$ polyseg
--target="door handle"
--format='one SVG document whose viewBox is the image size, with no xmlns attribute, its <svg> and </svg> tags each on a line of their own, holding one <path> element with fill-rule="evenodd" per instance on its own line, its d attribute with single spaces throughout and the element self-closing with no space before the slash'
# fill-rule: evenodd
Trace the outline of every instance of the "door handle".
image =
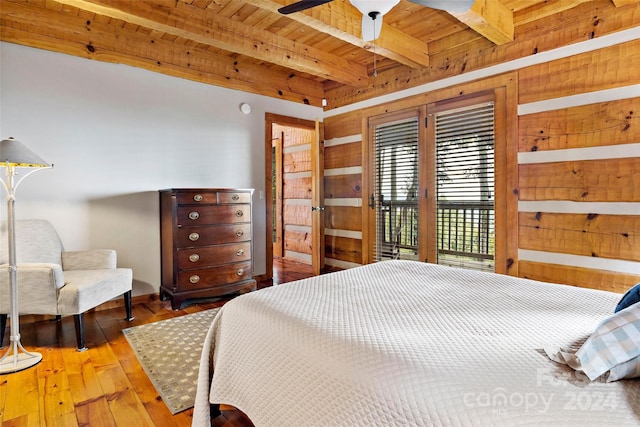
<svg viewBox="0 0 640 427">
<path fill-rule="evenodd" d="M 323 211 L 326 209 L 323 207 L 317 206 L 319 207 L 312 206 L 311 208 L 312 212 L 319 211 Z"/>
<path fill-rule="evenodd" d="M 375 197 L 373 193 L 370 196 L 369 207 L 372 209 L 376 208 L 375 207 Z"/>
</svg>

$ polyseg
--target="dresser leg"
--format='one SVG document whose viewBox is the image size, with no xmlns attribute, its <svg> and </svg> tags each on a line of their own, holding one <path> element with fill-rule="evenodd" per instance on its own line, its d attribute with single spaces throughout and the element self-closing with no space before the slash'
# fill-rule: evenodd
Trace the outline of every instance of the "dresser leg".
<svg viewBox="0 0 640 427">
<path fill-rule="evenodd" d="M 173 296 L 171 301 L 171 305 L 173 310 L 179 310 L 181 307 L 182 303 L 182 299 L 175 296 Z"/>
</svg>

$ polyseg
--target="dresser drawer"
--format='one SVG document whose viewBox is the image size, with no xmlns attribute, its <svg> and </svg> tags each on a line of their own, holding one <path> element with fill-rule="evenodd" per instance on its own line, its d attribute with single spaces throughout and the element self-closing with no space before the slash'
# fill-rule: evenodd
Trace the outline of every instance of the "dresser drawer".
<svg viewBox="0 0 640 427">
<path fill-rule="evenodd" d="M 207 268 L 181 271 L 178 275 L 178 289 L 183 291 L 207 288 L 252 279 L 251 262 L 249 261 L 242 262 Z"/>
<path fill-rule="evenodd" d="M 250 203 L 251 199 L 251 193 L 231 192 L 218 192 L 218 203 L 223 204 L 245 203 L 246 204 Z"/>
<path fill-rule="evenodd" d="M 210 204 L 217 204 L 218 202 L 217 195 L 218 193 L 214 191 L 185 191 L 176 193 L 176 201 L 178 205 L 186 205 L 199 204 L 203 205 Z"/>
<path fill-rule="evenodd" d="M 221 224 L 251 222 L 251 209 L 249 204 L 242 204 L 240 205 L 214 205 L 192 206 L 183 206 L 177 208 L 177 216 L 178 226 L 183 227 L 196 226 L 196 225 L 217 223 Z"/>
<path fill-rule="evenodd" d="M 184 269 L 199 268 L 243 261 L 251 260 L 251 242 L 239 243 L 193 248 L 182 249 L 178 250 L 178 267 L 180 270 Z"/>
<path fill-rule="evenodd" d="M 205 246 L 228 243 L 250 241 L 252 230 L 251 224 L 247 223 L 235 224 L 179 228 L 176 233 L 176 244 L 178 249 L 197 246 L 198 247 Z"/>
</svg>

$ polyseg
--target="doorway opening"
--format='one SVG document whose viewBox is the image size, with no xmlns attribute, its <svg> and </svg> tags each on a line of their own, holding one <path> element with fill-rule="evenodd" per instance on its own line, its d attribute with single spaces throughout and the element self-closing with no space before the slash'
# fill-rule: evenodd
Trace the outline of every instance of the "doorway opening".
<svg viewBox="0 0 640 427">
<path fill-rule="evenodd" d="M 312 209 L 313 183 L 313 141 L 317 136 L 316 123 L 312 121 L 271 114 L 267 114 L 265 130 L 265 177 L 267 240 L 266 238 L 267 276 L 273 278 L 273 258 L 303 265 L 312 265 L 314 245 L 313 238 L 313 214 Z M 324 246 L 319 242 L 315 242 L 315 246 Z"/>
</svg>

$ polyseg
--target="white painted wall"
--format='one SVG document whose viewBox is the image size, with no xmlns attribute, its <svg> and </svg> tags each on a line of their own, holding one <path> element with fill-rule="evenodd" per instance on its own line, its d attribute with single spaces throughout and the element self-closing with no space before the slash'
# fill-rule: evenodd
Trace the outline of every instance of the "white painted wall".
<svg viewBox="0 0 640 427">
<path fill-rule="evenodd" d="M 27 178 L 16 191 L 16 218 L 46 218 L 54 224 L 67 250 L 90 248 L 112 248 L 118 251 L 119 266 L 132 268 L 134 273 L 134 295 L 157 292 L 160 284 L 159 210 L 157 189 L 177 187 L 229 187 L 254 188 L 254 239 L 255 275 L 264 274 L 266 270 L 265 247 L 265 201 L 259 198 L 259 191 L 264 191 L 264 118 L 266 112 L 312 120 L 322 117 L 322 110 L 318 108 L 193 82 L 123 65 L 104 63 L 7 43 L 0 43 L 0 139 L 15 137 L 44 159 L 55 165 L 53 169 L 40 171 Z M 243 101 L 252 105 L 251 115 L 242 114 L 238 107 Z M 0 205 L 0 218 L 6 219 L 6 209 Z"/>
</svg>

